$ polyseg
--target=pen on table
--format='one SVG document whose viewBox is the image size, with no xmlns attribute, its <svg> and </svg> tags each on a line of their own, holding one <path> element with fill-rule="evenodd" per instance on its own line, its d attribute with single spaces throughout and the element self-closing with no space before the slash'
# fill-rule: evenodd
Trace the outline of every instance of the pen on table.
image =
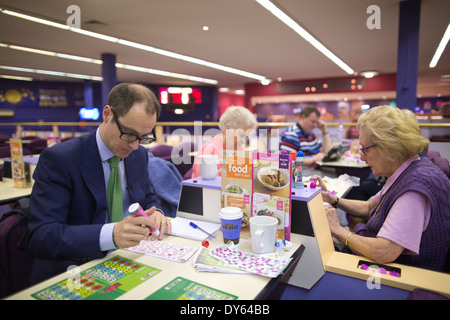
<svg viewBox="0 0 450 320">
<path fill-rule="evenodd" d="M 211 235 L 211 234 L 204 230 L 194 223 L 192 222 L 190 222 L 189 225 L 195 229 L 198 229 L 210 236 L 210 237 L 215 238 L 215 236 Z"/>
</svg>

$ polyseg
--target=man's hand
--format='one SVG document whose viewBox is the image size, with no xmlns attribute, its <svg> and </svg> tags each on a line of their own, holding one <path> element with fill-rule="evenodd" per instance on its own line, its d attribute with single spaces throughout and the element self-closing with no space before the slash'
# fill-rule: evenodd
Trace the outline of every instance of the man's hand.
<svg viewBox="0 0 450 320">
<path fill-rule="evenodd" d="M 327 122 L 322 121 L 324 120 L 319 120 L 318 123 L 318 128 L 323 132 L 327 132 L 328 130 L 326 123 Z"/>
<path fill-rule="evenodd" d="M 130 215 L 119 222 L 114 226 L 113 235 L 114 244 L 120 248 L 128 248 L 139 244 L 143 240 L 147 239 L 150 232 L 147 226 L 150 220 L 149 218 L 140 216 L 136 216 Z"/>
<path fill-rule="evenodd" d="M 311 165 L 316 163 L 322 161 L 326 154 L 322 152 L 320 152 L 310 157 L 305 157 L 303 163 L 303 165 Z"/>
<path fill-rule="evenodd" d="M 113 233 L 113 238 L 115 245 L 121 248 L 126 248 L 138 245 L 140 241 L 148 239 L 151 230 L 158 229 L 160 233 L 158 237 L 154 232 L 149 240 L 153 241 L 157 239 L 162 240 L 165 233 L 171 233 L 171 224 L 169 219 L 164 216 L 161 212 L 157 211 L 155 207 L 153 207 L 145 211 L 148 217 L 130 215 L 115 225 Z"/>
<path fill-rule="evenodd" d="M 155 228 L 159 230 L 159 236 L 158 236 L 154 233 L 152 234 L 151 239 L 152 240 L 156 240 L 157 237 L 160 240 L 162 240 L 164 235 L 166 232 L 170 235 L 172 229 L 170 219 L 164 216 L 161 212 L 157 211 L 155 207 L 153 207 L 145 211 L 151 221 L 151 223 L 146 225 L 149 225 L 152 229 L 156 229 Z"/>
</svg>

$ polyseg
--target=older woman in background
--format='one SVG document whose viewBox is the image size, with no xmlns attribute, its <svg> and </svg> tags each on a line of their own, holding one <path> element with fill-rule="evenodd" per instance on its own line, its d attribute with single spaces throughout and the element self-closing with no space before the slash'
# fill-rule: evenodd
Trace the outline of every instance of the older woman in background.
<svg viewBox="0 0 450 320">
<path fill-rule="evenodd" d="M 415 116 L 411 111 L 389 106 L 381 106 L 370 109 L 358 119 L 357 126 L 360 131 L 359 139 L 361 146 L 361 159 L 367 162 L 375 175 L 389 177 L 385 185 L 370 201 L 341 199 L 322 191 L 323 200 L 355 216 L 368 218 L 367 224 L 356 225 L 352 233 L 341 227 L 337 218 L 336 209 L 326 210 L 332 235 L 344 243 L 352 252 L 366 257 L 380 264 L 394 262 L 439 271 L 448 271 L 447 257 L 450 245 L 450 180 L 428 158 L 420 158 L 419 154 L 429 144 L 429 140 L 422 136 Z"/>
<path fill-rule="evenodd" d="M 257 125 L 257 121 L 254 115 L 246 108 L 237 106 L 233 106 L 226 109 L 220 119 L 219 124 L 220 133 L 216 135 L 202 146 L 194 160 L 192 175 L 193 178 L 200 176 L 199 155 L 218 155 L 218 160 L 222 159 L 222 154 L 224 149 L 231 150 L 243 149 L 245 142 L 245 137 L 254 133 Z M 219 161 L 217 169 L 221 169 L 221 161 Z"/>
</svg>

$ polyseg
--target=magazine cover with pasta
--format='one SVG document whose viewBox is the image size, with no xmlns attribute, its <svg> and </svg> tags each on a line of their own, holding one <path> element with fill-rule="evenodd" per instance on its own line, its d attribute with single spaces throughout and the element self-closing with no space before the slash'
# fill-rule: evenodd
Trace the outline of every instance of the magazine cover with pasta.
<svg viewBox="0 0 450 320">
<path fill-rule="evenodd" d="M 281 239 L 290 240 L 291 202 L 292 162 L 288 154 L 255 153 L 253 155 L 252 206 L 252 216 L 265 215 L 274 217 L 278 220 L 277 233 L 277 239 Z"/>
<path fill-rule="evenodd" d="M 221 173 L 222 208 L 230 206 L 241 208 L 243 212 L 242 227 L 248 226 L 250 215 L 251 217 L 251 208 L 252 204 L 251 200 L 252 192 L 252 155 L 250 152 L 242 150 L 234 151 L 224 149 Z"/>
</svg>

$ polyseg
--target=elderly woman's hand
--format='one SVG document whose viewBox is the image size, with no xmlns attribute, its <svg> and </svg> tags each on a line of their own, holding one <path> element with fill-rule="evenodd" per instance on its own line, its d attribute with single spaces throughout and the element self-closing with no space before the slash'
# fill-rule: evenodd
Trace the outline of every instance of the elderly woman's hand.
<svg viewBox="0 0 450 320">
<path fill-rule="evenodd" d="M 330 208 L 326 210 L 326 214 L 328 219 L 329 226 L 332 233 L 333 234 L 336 229 L 341 227 L 340 224 L 337 213 L 337 210 L 334 208 Z"/>
<path fill-rule="evenodd" d="M 322 191 L 327 191 L 327 188 L 321 177 L 317 175 L 313 175 L 313 178 L 316 178 L 318 182 L 317 185 L 318 186 L 322 188 Z"/>
<path fill-rule="evenodd" d="M 329 204 L 334 204 L 336 201 L 336 197 L 332 195 L 327 191 L 322 191 L 321 193 L 323 201 Z"/>
</svg>

